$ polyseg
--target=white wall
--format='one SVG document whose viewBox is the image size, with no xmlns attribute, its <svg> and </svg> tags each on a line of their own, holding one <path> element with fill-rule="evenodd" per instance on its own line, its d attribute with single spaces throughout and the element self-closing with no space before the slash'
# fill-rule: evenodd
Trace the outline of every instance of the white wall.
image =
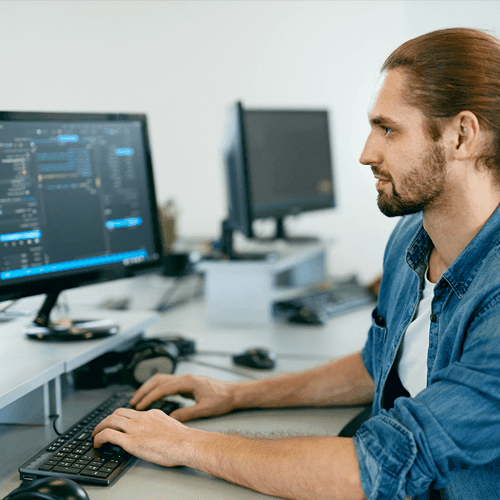
<svg viewBox="0 0 500 500">
<path fill-rule="evenodd" d="M 80 1 L 76 0 L 38 1 L 0 1 L 0 110 L 145 112 L 149 115 L 158 200 L 175 199 L 180 211 L 180 233 L 186 236 L 197 235 L 217 236 L 227 206 L 221 156 L 227 107 L 238 99 L 248 106 L 327 107 L 331 114 L 332 139 L 339 205 L 336 209 L 303 215 L 290 222 L 295 233 L 314 233 L 337 240 L 331 254 L 331 271 L 341 273 L 357 271 L 364 282 L 379 273 L 385 242 L 396 221 L 384 218 L 376 208 L 376 193 L 370 169 L 357 162 L 368 132 L 367 115 L 381 63 L 395 47 L 407 39 L 433 29 L 461 25 L 493 30 L 500 22 L 500 1 L 290 1 L 286 0 L 166 1 Z"/>
</svg>

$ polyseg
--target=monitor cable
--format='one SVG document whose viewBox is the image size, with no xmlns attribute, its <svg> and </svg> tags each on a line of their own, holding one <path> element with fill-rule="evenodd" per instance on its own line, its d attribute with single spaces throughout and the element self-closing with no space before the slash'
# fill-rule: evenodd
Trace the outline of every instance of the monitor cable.
<svg viewBox="0 0 500 500">
<path fill-rule="evenodd" d="M 172 301 L 172 299 L 182 283 L 184 278 L 192 274 L 193 266 L 194 261 L 190 258 L 184 266 L 174 278 L 172 285 L 167 289 L 161 297 L 158 304 L 155 308 L 155 311 L 160 312 L 165 312 L 176 305 L 180 302 L 183 302 L 188 299 L 183 299 L 180 301 Z M 193 298 L 199 295 L 201 291 L 202 275 L 196 272 L 199 280 L 199 286 L 195 293 L 189 298 Z"/>
</svg>

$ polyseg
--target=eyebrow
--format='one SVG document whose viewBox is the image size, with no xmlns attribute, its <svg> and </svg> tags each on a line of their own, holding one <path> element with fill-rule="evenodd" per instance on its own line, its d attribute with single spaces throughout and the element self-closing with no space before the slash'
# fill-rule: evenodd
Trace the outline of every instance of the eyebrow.
<svg viewBox="0 0 500 500">
<path fill-rule="evenodd" d="M 370 118 L 369 116 L 369 121 L 371 125 L 386 125 L 394 127 L 395 126 L 401 126 L 401 124 L 385 116 L 381 115 L 377 115 Z"/>
</svg>

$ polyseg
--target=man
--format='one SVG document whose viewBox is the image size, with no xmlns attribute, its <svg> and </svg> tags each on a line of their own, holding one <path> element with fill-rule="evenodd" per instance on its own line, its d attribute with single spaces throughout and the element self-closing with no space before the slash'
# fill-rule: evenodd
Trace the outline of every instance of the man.
<svg viewBox="0 0 500 500">
<path fill-rule="evenodd" d="M 121 408 L 94 429 L 95 447 L 109 441 L 144 459 L 167 466 L 187 465 L 264 493 L 292 499 L 350 498 L 359 499 L 449 498 L 454 500 L 498 497 L 500 454 L 500 231 L 500 103 L 500 42 L 488 34 L 471 29 L 449 29 L 430 33 L 404 43 L 384 63 L 385 78 L 369 117 L 371 128 L 360 162 L 371 167 L 377 180 L 378 206 L 387 216 L 402 216 L 386 247 L 380 295 L 364 350 L 305 372 L 251 382 L 225 383 L 194 376 L 155 376 L 139 389 L 130 403 L 140 410 L 161 397 L 178 393 L 191 394 L 197 404 L 173 412 L 171 418 L 158 411 L 140 412 Z M 237 408 L 344 405 L 373 402 L 372 417 L 363 424 L 354 437 L 301 437 L 267 440 L 230 436 L 188 428 L 180 422 L 193 418 L 223 414 Z"/>
</svg>

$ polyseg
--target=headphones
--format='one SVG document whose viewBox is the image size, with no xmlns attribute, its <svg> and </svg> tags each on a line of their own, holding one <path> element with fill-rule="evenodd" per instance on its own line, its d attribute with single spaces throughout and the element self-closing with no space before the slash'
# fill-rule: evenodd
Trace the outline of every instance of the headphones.
<svg viewBox="0 0 500 500">
<path fill-rule="evenodd" d="M 181 337 L 166 336 L 156 338 L 140 339 L 126 352 L 108 352 L 93 360 L 73 372 L 74 386 L 79 389 L 93 389 L 102 388 L 112 384 L 128 384 L 138 387 L 156 373 L 171 374 L 175 372 L 178 360 L 195 353 L 195 342 Z"/>
<path fill-rule="evenodd" d="M 156 338 L 151 339 L 139 340 L 126 355 L 126 360 L 124 364 L 124 374 L 125 382 L 138 387 L 151 377 L 157 373 L 166 374 L 172 374 L 175 370 L 179 356 L 179 350 L 174 342 L 166 341 Z"/>
</svg>

